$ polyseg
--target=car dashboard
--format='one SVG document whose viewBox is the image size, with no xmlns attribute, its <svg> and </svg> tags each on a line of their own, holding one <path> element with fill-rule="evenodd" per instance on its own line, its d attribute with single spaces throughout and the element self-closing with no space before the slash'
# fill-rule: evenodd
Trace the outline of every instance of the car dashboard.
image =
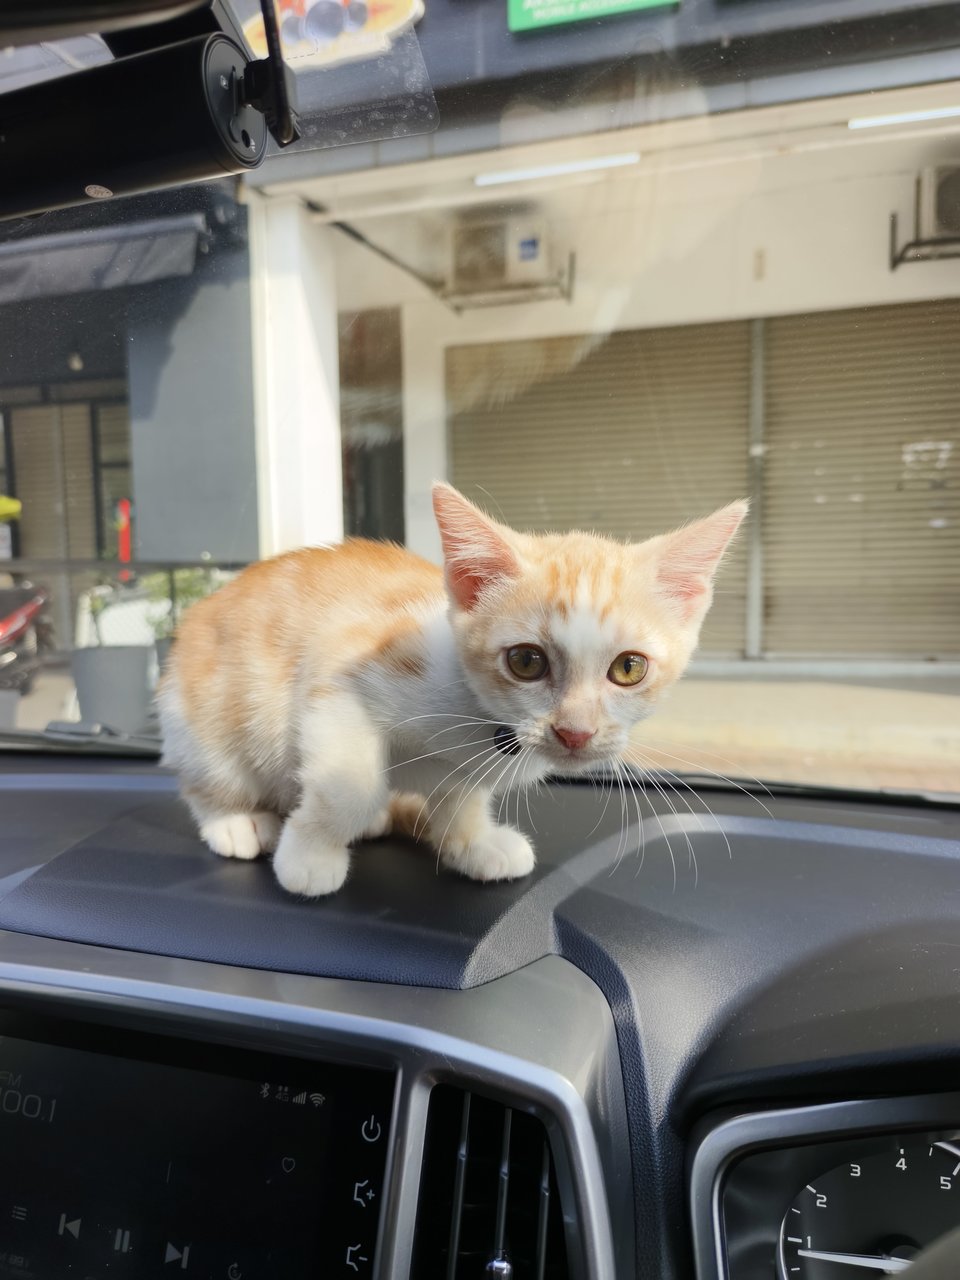
<svg viewBox="0 0 960 1280">
<path fill-rule="evenodd" d="M 960 1136 L 957 889 L 960 815 L 955 808 L 852 796 L 768 794 L 715 785 L 622 798 L 592 784 L 552 784 L 520 815 L 537 839 L 539 866 L 526 882 L 480 886 L 440 870 L 428 849 L 388 838 L 358 849 L 346 889 L 327 901 L 301 902 L 282 893 L 265 864 L 218 860 L 199 844 L 171 777 L 154 763 L 8 752 L 0 773 L 0 1276 L 372 1277 L 463 1278 L 806 1280 L 905 1270 L 924 1245 L 960 1222 Z"/>
</svg>

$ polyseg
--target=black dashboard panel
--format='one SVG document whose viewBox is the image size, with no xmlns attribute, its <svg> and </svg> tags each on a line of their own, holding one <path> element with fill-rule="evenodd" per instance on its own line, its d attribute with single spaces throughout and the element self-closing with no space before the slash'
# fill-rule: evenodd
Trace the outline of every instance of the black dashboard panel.
<svg viewBox="0 0 960 1280">
<path fill-rule="evenodd" d="M 195 1276 L 251 1275 L 281 1280 L 340 1274 L 348 1257 L 367 1264 L 376 1252 L 395 1080 L 390 1070 L 197 1045 L 153 1036 L 119 1035 L 80 1024 L 7 1015 L 0 1017 L 0 1276 L 28 1280 L 67 1274 L 93 1275 L 106 1268 L 132 1280 L 146 1280 L 166 1267 Z"/>
<path fill-rule="evenodd" d="M 465 996 L 536 968 L 544 956 L 559 955 L 594 982 L 612 1012 L 623 1076 L 632 1163 L 638 1277 L 690 1275 L 692 1260 L 683 1207 L 687 1143 L 698 1120 L 719 1108 L 906 1092 L 915 1092 L 952 1087 L 960 1054 L 960 1013 L 957 1009 L 960 935 L 960 814 L 956 809 L 790 795 L 758 798 L 719 788 L 701 792 L 712 814 L 690 793 L 649 796 L 622 837 L 621 805 L 586 786 L 555 786 L 530 804 L 541 860 L 534 877 L 515 885 L 479 886 L 439 872 L 429 851 L 387 840 L 358 849 L 348 887 L 329 902 L 300 903 L 280 893 L 266 865 L 219 861 L 199 846 L 169 778 L 155 768 L 20 759 L 0 775 L 0 930 L 62 939 L 112 955 L 141 952 L 236 968 L 350 979 L 352 991 L 372 983 Z"/>
<path fill-rule="evenodd" d="M 397 1088 L 387 1155 L 380 1237 L 373 1256 L 360 1249 L 323 1277 L 367 1275 L 373 1280 L 410 1277 L 418 1210 L 422 1210 L 421 1159 L 428 1146 L 436 1085 L 447 1081 L 499 1105 L 500 1128 L 513 1111 L 518 1131 L 536 1117 L 550 1145 L 569 1264 L 563 1280 L 593 1280 L 632 1273 L 632 1186 L 623 1106 L 624 1094 L 611 1013 L 598 989 L 566 961 L 551 956 L 494 982 L 462 992 L 276 974 L 0 933 L 0 1008 L 69 1022 L 72 1035 L 98 1037 L 117 1054 L 136 1036 L 175 1038 L 194 1059 L 228 1052 L 268 1054 L 275 1081 L 289 1073 L 291 1061 L 387 1070 L 396 1074 Z M 486 1162 L 482 1184 L 496 1202 L 501 1178 L 497 1162 Z M 9 1252 L 16 1223 L 0 1214 L 0 1253 Z M 73 1270 L 58 1268 L 32 1280 L 71 1280 Z M 103 1194 L 98 1196 L 99 1213 L 115 1218 Z M 436 1200 L 425 1207 L 430 1215 L 441 1210 Z M 162 1259 L 157 1274 L 171 1275 Z M 514 1280 L 530 1279 L 529 1267 Z"/>
<path fill-rule="evenodd" d="M 531 909 L 525 929 L 511 932 L 509 948 L 489 944 L 503 915 L 525 899 L 512 885 L 478 887 L 451 875 L 438 876 L 432 855 L 411 844 L 379 842 L 357 852 L 348 887 L 331 899 L 312 903 L 292 898 L 276 885 L 268 863 L 218 859 L 200 844 L 189 814 L 176 798 L 172 779 L 160 778 L 161 786 L 145 786 L 132 778 L 126 791 L 108 795 L 100 824 L 87 823 L 75 835 L 74 794 L 1 797 L 16 804 L 31 830 L 44 825 L 63 851 L 0 898 L 0 927 L 133 950 L 145 950 L 249 967 L 430 986 L 464 987 L 507 973 L 552 950 L 548 918 Z M 551 855 L 558 861 L 577 849 L 575 829 Z"/>
</svg>

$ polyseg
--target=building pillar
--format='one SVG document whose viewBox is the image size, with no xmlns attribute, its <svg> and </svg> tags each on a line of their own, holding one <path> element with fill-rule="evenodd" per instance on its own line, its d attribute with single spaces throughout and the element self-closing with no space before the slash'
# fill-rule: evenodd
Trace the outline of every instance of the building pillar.
<svg viewBox="0 0 960 1280">
<path fill-rule="evenodd" d="M 250 193 L 250 220 L 253 344 L 260 556 L 264 557 L 302 545 L 337 542 L 343 535 L 342 465 L 339 402 L 339 356 L 333 232 L 315 223 L 301 201 L 294 197 L 269 198 Z"/>
<path fill-rule="evenodd" d="M 440 538 L 432 510 L 431 489 L 434 480 L 448 478 L 448 456 L 445 374 L 445 345 L 454 316 L 441 303 L 431 300 L 404 304 L 402 311 L 402 389 L 406 544 L 412 550 L 437 564 L 442 560 Z"/>
</svg>

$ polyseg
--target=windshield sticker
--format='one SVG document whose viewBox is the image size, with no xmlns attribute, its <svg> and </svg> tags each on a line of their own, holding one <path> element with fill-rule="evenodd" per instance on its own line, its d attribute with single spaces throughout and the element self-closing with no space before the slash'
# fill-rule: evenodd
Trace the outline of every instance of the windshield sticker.
<svg viewBox="0 0 960 1280">
<path fill-rule="evenodd" d="M 296 70 L 328 68 L 347 62 L 375 58 L 389 51 L 397 37 L 412 29 L 424 14 L 423 0 L 276 0 L 284 57 Z M 244 36 L 257 57 L 266 57 L 266 45 L 262 18 L 258 13 L 243 24 Z"/>
</svg>

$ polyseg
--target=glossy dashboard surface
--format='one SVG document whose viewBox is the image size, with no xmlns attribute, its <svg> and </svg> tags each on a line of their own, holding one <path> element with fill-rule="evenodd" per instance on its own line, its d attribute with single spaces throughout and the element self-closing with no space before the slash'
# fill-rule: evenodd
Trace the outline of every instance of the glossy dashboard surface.
<svg viewBox="0 0 960 1280">
<path fill-rule="evenodd" d="M 906 1067 L 912 1092 L 949 1087 L 960 1055 L 960 1017 L 956 1010 L 960 938 L 960 814 L 951 809 L 797 797 L 762 797 L 704 788 L 713 816 L 691 795 L 692 817 L 677 795 L 639 800 L 646 817 L 622 834 L 621 805 L 585 787 L 555 787 L 530 805 L 541 857 L 536 875 L 519 885 L 477 886 L 438 873 L 429 852 L 385 840 L 358 851 L 347 890 L 327 903 L 295 903 L 276 890 L 267 866 L 219 862 L 197 844 L 168 776 L 149 766 L 8 755 L 0 775 L 0 914 L 6 975 L 29 978 L 38 936 L 64 940 L 42 954 L 68 969 L 72 953 L 117 974 L 168 957 L 202 966 L 231 966 L 232 983 L 258 988 L 257 970 L 348 980 L 340 988 L 382 992 L 397 984 L 398 1023 L 417 1019 L 402 993 L 431 988 L 463 1035 L 469 1038 L 470 987 L 495 1011 L 498 993 L 550 956 L 560 956 L 600 991 L 612 1015 L 629 1137 L 632 1189 L 607 1183 L 607 1196 L 633 1199 L 637 1276 L 689 1275 L 693 1260 L 683 1204 L 688 1141 L 695 1124 L 721 1107 L 903 1093 Z M 499 1037 L 526 1044 L 521 1007 L 505 998 Z M 580 1006 L 572 998 L 566 1034 L 576 1042 Z M 614 1132 L 619 1101 L 612 1102 L 604 1124 Z"/>
</svg>

